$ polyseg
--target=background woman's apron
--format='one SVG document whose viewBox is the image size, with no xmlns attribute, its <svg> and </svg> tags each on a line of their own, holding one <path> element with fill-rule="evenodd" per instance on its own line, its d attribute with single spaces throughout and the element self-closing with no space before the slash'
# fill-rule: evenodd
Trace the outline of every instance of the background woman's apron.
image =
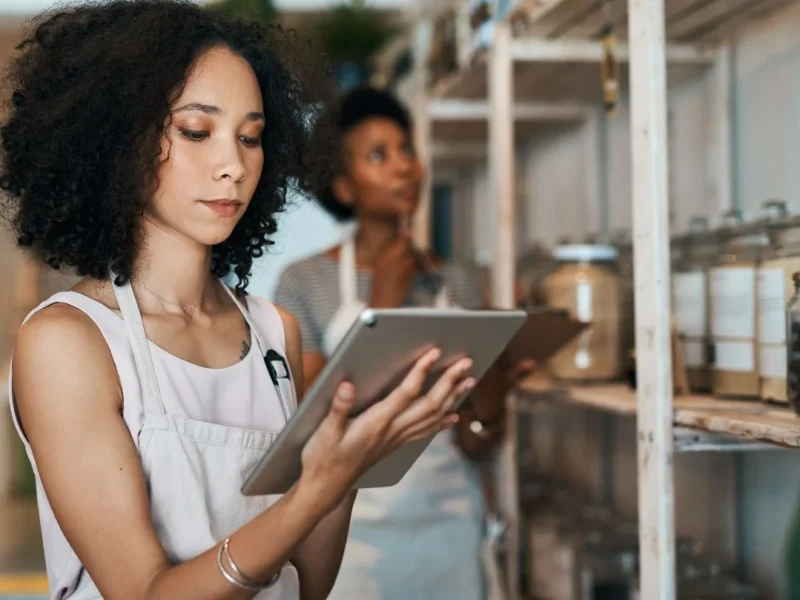
<svg viewBox="0 0 800 600">
<path fill-rule="evenodd" d="M 347 545 L 340 573 L 329 600 L 485 600 L 484 581 L 480 561 L 480 549 L 483 530 L 483 499 L 477 470 L 462 455 L 456 445 L 452 431 L 445 431 L 436 437 L 401 481 L 391 488 L 359 490 L 353 513 Z M 357 298 L 357 288 L 354 239 L 350 237 L 343 243 L 340 253 L 339 278 L 341 303 L 324 334 L 323 346 L 326 356 L 330 356 L 347 331 L 367 305 Z M 446 287 L 442 287 L 433 304 L 439 308 L 451 308 Z"/>
</svg>

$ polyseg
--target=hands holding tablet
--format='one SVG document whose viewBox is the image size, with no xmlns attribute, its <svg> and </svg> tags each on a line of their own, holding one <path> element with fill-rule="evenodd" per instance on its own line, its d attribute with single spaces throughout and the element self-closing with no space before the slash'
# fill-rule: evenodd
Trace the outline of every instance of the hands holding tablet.
<svg viewBox="0 0 800 600">
<path fill-rule="evenodd" d="M 374 404 L 355 418 L 350 417 L 355 397 L 353 386 L 347 382 L 340 385 L 327 416 L 306 445 L 302 454 L 302 474 L 300 483 L 318 490 L 320 500 L 333 507 L 342 499 L 360 475 L 401 446 L 429 437 L 455 424 L 459 417 L 451 412 L 456 400 L 475 386 L 476 380 L 468 375 L 473 362 L 466 358 L 458 361 L 445 371 L 427 394 L 421 395 L 424 383 L 442 352 L 432 349 L 421 357 L 400 384 L 381 401 Z"/>
</svg>

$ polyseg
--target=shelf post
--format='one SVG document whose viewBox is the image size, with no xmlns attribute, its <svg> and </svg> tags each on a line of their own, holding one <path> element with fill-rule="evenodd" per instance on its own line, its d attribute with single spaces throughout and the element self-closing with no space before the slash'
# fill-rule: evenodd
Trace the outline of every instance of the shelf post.
<svg viewBox="0 0 800 600">
<path fill-rule="evenodd" d="M 489 200 L 496 211 L 491 272 L 492 303 L 495 308 L 508 309 L 515 306 L 515 240 L 516 226 L 514 126 L 513 64 L 511 50 L 512 37 L 509 23 L 501 22 L 496 25 L 488 66 L 489 112 L 488 118 L 489 140 Z M 506 550 L 506 579 L 509 600 L 518 600 L 520 593 L 519 558 L 519 522 L 517 469 L 516 460 L 516 426 L 512 400 L 508 397 L 508 430 L 504 441 L 500 463 L 498 501 L 502 507 L 507 526 L 505 542 Z"/>
<path fill-rule="evenodd" d="M 633 216 L 637 375 L 637 436 L 639 521 L 640 525 L 641 597 L 650 600 L 674 600 L 676 592 L 675 579 L 675 549 L 672 410 L 673 398 L 670 327 L 670 280 L 667 153 L 666 65 L 664 0 L 628 0 L 629 24 Z"/>
<path fill-rule="evenodd" d="M 411 111 L 414 123 L 414 145 L 425 173 L 419 204 L 412 225 L 412 235 L 415 245 L 422 249 L 430 249 L 432 241 L 432 209 L 431 205 L 432 187 L 432 142 L 431 119 L 429 113 L 428 83 L 426 66 L 432 26 L 429 18 L 422 18 L 417 24 L 415 30 L 415 65 L 412 75 L 414 79 Z"/>
<path fill-rule="evenodd" d="M 492 287 L 492 300 L 495 308 L 512 309 L 515 304 L 514 292 L 515 242 L 516 223 L 515 214 L 515 170 L 514 137 L 513 63 L 511 57 L 511 30 L 507 22 L 497 24 L 489 62 L 489 122 L 489 161 L 490 195 L 497 211 L 497 228 L 494 232 L 494 248 L 491 273 Z"/>
</svg>

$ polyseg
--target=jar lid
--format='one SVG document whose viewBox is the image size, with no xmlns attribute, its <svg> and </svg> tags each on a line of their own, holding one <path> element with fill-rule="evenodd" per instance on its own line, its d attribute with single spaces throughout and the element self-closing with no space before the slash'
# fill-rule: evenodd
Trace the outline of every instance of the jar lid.
<svg viewBox="0 0 800 600">
<path fill-rule="evenodd" d="M 554 258 L 558 261 L 567 262 L 609 262 L 617 260 L 618 256 L 618 252 L 615 247 L 607 245 L 581 245 L 575 244 L 558 246 L 554 249 L 553 254 Z"/>
</svg>

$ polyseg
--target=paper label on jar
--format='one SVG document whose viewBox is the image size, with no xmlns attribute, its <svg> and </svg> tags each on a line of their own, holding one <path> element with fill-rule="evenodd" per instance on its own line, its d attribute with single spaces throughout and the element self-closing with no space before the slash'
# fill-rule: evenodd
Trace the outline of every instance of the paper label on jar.
<svg viewBox="0 0 800 600">
<path fill-rule="evenodd" d="M 706 274 L 701 271 L 688 273 L 681 273 L 673 275 L 673 301 L 678 330 L 682 334 L 693 336 L 706 336 Z"/>
<path fill-rule="evenodd" d="M 780 379 L 786 379 L 787 373 L 787 350 L 785 345 L 780 345 L 776 346 L 759 346 L 759 373 L 761 377 Z"/>
<path fill-rule="evenodd" d="M 712 317 L 711 322 L 711 332 L 714 337 L 739 338 L 755 338 L 756 279 L 754 267 L 727 267 L 712 269 L 710 285 Z"/>
<path fill-rule="evenodd" d="M 721 342 L 719 341 L 715 343 L 715 361 L 714 366 L 715 370 L 735 372 L 751 372 L 755 369 L 754 358 L 754 344 L 750 342 Z"/>
<path fill-rule="evenodd" d="M 760 268 L 758 274 L 757 292 L 758 296 L 758 331 L 759 341 L 766 344 L 785 344 L 785 275 L 782 269 L 768 268 Z"/>
<path fill-rule="evenodd" d="M 593 312 L 592 308 L 593 294 L 592 283 L 585 281 L 577 282 L 576 291 L 576 315 L 578 320 L 584 322 L 591 322 L 593 319 Z M 576 368 L 583 370 L 591 368 L 591 351 L 590 353 L 592 331 L 590 329 L 580 334 L 575 354 L 575 364 Z"/>
<path fill-rule="evenodd" d="M 686 367 L 705 367 L 707 363 L 706 358 L 705 343 L 703 342 L 685 340 L 683 344 L 685 355 Z"/>
</svg>

